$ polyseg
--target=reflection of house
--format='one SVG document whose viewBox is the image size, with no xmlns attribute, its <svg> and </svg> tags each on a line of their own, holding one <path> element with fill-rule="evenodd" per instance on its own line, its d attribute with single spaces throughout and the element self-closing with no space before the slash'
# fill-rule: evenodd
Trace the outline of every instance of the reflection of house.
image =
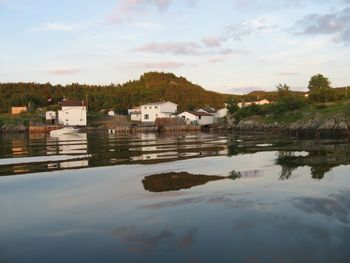
<svg viewBox="0 0 350 263">
<path fill-rule="evenodd" d="M 236 105 L 240 108 L 241 108 L 253 105 L 264 105 L 271 104 L 271 101 L 267 100 L 268 99 L 263 99 L 263 100 L 252 102 L 241 102 Z"/>
<path fill-rule="evenodd" d="M 21 106 L 17 107 L 12 107 L 11 110 L 11 114 L 13 115 L 20 114 L 26 112 L 27 112 L 27 107 L 25 106 Z"/>
<path fill-rule="evenodd" d="M 186 111 L 176 116 L 186 120 L 187 124 L 195 124 L 201 126 L 211 125 L 214 124 L 214 116 L 211 114 L 204 112 L 190 112 Z"/>
<path fill-rule="evenodd" d="M 61 111 L 58 111 L 58 120 L 59 124 L 67 125 L 72 126 L 86 126 L 87 124 L 87 110 L 86 105 L 84 101 L 76 100 L 63 100 L 62 103 L 62 107 Z"/>
<path fill-rule="evenodd" d="M 153 122 L 158 118 L 166 118 L 173 117 L 175 114 L 177 110 L 177 104 L 167 101 L 169 102 L 158 102 L 141 105 L 141 121 L 144 122 Z"/>
<path fill-rule="evenodd" d="M 137 122 L 141 121 L 141 108 L 139 107 L 135 107 L 133 108 L 128 110 L 128 114 L 130 117 L 131 121 L 139 121 Z"/>
</svg>

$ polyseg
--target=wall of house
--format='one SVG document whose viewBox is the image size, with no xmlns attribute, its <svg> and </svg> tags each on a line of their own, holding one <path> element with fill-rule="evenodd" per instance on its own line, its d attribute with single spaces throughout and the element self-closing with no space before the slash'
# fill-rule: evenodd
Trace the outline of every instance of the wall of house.
<svg viewBox="0 0 350 263">
<path fill-rule="evenodd" d="M 131 114 L 130 117 L 131 121 L 139 121 L 137 122 L 141 121 L 141 113 L 139 114 Z"/>
<path fill-rule="evenodd" d="M 219 110 L 218 110 L 215 117 L 218 118 L 222 118 L 226 117 L 226 116 L 228 112 L 227 108 L 223 108 Z"/>
<path fill-rule="evenodd" d="M 192 114 L 187 112 L 184 112 L 176 116 L 182 118 L 186 120 L 187 124 L 190 124 L 192 122 L 198 122 L 198 116 L 196 116 Z"/>
<path fill-rule="evenodd" d="M 62 107 L 62 111 L 58 111 L 58 120 L 59 124 L 71 126 L 86 126 L 87 124 L 87 116 L 86 107 Z"/>
<path fill-rule="evenodd" d="M 12 107 L 11 110 L 11 112 L 13 115 L 18 114 L 25 112 L 27 112 L 27 107 Z"/>
<path fill-rule="evenodd" d="M 144 122 L 153 122 L 158 118 L 160 114 L 160 110 L 159 105 L 143 105 L 141 108 L 141 121 Z"/>
<path fill-rule="evenodd" d="M 164 103 L 158 106 L 160 106 L 160 112 L 165 113 L 176 113 L 177 109 L 177 105 L 173 103 L 169 102 L 165 102 L 167 103 Z"/>
<path fill-rule="evenodd" d="M 212 116 L 199 116 L 198 119 L 198 125 L 201 126 L 211 125 L 214 124 L 214 117 Z"/>
</svg>

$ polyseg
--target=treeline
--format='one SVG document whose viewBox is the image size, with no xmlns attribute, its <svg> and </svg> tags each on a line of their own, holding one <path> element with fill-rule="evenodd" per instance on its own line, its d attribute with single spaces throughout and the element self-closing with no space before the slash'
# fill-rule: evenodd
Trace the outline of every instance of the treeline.
<svg viewBox="0 0 350 263">
<path fill-rule="evenodd" d="M 124 84 L 120 85 L 111 84 L 106 86 L 92 85 L 84 85 L 76 83 L 64 86 L 60 85 L 53 85 L 49 83 L 44 84 L 32 83 L 6 83 L 0 84 L 0 112 L 8 112 L 12 106 L 18 106 L 30 104 L 32 108 L 43 107 L 55 108 L 63 98 L 72 99 L 79 99 L 83 100 L 88 99 L 89 110 L 96 112 L 105 109 L 112 109 L 121 114 L 125 114 L 130 107 L 139 105 L 143 103 L 166 100 L 169 100 L 179 104 L 179 110 L 189 109 L 192 110 L 198 107 L 208 105 L 219 108 L 224 106 L 224 104 L 231 95 L 224 94 L 208 91 L 199 86 L 192 83 L 182 77 L 177 77 L 173 74 L 167 73 L 150 72 L 143 75 L 138 80 L 130 81 Z"/>
</svg>

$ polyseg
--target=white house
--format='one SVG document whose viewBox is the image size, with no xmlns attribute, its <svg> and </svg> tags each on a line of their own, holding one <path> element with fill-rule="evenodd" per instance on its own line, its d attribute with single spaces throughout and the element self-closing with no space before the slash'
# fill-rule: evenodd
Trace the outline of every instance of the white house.
<svg viewBox="0 0 350 263">
<path fill-rule="evenodd" d="M 61 104 L 62 108 L 58 113 L 58 123 L 63 125 L 72 126 L 86 126 L 87 124 L 87 109 L 86 104 L 84 101 L 76 100 L 63 100 Z"/>
<path fill-rule="evenodd" d="M 133 108 L 128 110 L 128 114 L 130 117 L 131 121 L 136 121 L 140 122 L 141 120 L 141 108 L 139 107 L 135 107 Z"/>
<path fill-rule="evenodd" d="M 175 114 L 177 110 L 177 104 L 167 101 L 169 102 L 158 102 L 145 104 L 140 106 L 141 108 L 141 121 L 144 122 L 153 122 L 158 118 L 166 118 L 173 117 Z"/>
<path fill-rule="evenodd" d="M 219 109 L 215 115 L 215 118 L 219 119 L 222 118 L 226 117 L 228 112 L 228 110 L 225 106 L 225 108 Z"/>
<path fill-rule="evenodd" d="M 202 107 L 195 110 L 197 112 L 203 112 L 214 115 L 218 112 L 217 111 L 215 108 L 208 106 L 204 106 L 206 107 Z"/>
<path fill-rule="evenodd" d="M 115 112 L 113 110 L 109 110 L 111 111 L 108 111 L 108 116 L 112 117 L 115 116 Z"/>
<path fill-rule="evenodd" d="M 205 112 L 192 112 L 186 111 L 176 116 L 185 119 L 187 124 L 193 124 L 201 126 L 205 126 L 214 124 L 214 116 Z"/>
<path fill-rule="evenodd" d="M 264 105 L 271 104 L 271 101 L 267 100 L 268 99 L 263 99 L 263 100 L 252 102 L 241 102 L 236 105 L 240 108 L 241 108 L 253 105 Z"/>
<path fill-rule="evenodd" d="M 55 120 L 56 118 L 56 112 L 54 111 L 46 111 L 46 112 L 45 116 L 47 121 Z"/>
</svg>

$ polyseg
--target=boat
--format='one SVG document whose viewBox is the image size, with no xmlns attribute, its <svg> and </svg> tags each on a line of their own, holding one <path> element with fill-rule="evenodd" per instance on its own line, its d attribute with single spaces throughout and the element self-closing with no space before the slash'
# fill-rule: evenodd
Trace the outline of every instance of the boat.
<svg viewBox="0 0 350 263">
<path fill-rule="evenodd" d="M 79 132 L 79 129 L 71 127 L 66 127 L 56 130 L 50 131 L 50 136 L 55 137 L 60 136 L 66 134 L 75 134 Z"/>
</svg>

